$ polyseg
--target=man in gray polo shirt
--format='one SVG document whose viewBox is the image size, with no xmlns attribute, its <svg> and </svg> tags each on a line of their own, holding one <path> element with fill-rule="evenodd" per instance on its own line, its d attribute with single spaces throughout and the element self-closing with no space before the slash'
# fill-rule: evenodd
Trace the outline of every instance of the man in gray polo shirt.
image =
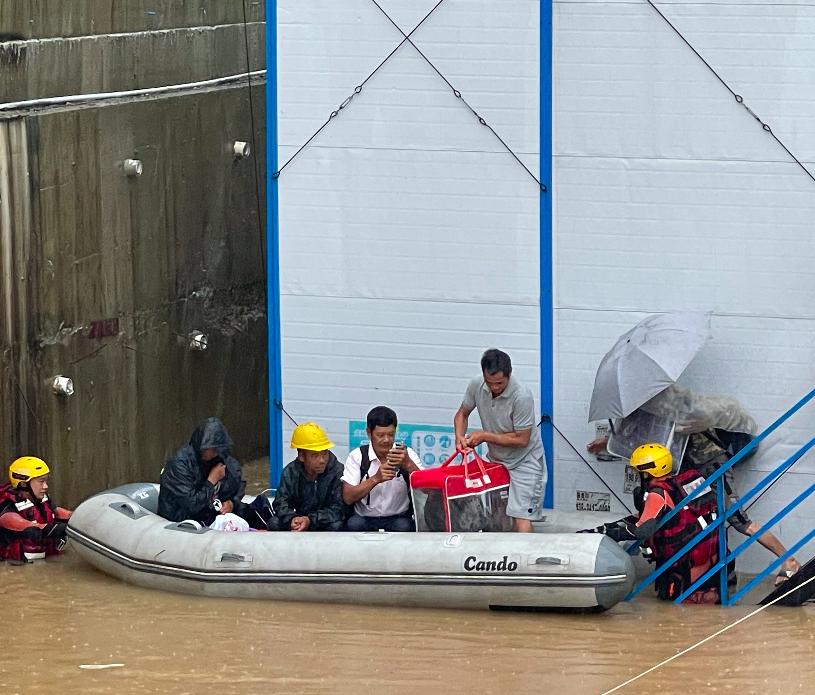
<svg viewBox="0 0 815 695">
<path fill-rule="evenodd" d="M 488 349 L 481 358 L 482 376 L 474 379 L 469 383 L 461 405 L 454 418 L 457 448 L 474 447 L 482 443 L 487 443 L 489 460 L 503 464 L 511 475 L 507 513 L 514 520 L 514 530 L 520 532 L 532 532 L 532 521 L 542 519 L 542 500 L 547 477 L 544 451 L 536 425 L 532 392 L 512 377 L 512 367 L 509 355 L 497 349 Z M 476 408 L 484 429 L 467 433 L 469 415 Z"/>
</svg>

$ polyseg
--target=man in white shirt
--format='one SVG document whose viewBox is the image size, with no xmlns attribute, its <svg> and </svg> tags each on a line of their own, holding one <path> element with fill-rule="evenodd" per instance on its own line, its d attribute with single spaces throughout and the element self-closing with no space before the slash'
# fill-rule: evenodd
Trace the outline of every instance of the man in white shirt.
<svg viewBox="0 0 815 695">
<path fill-rule="evenodd" d="M 344 502 L 354 506 L 354 512 L 345 526 L 350 531 L 411 531 L 415 530 L 410 496 L 409 475 L 419 468 L 419 456 L 414 450 L 395 441 L 397 417 L 393 410 L 384 406 L 377 406 L 367 414 L 366 431 L 370 442 L 350 452 L 346 461 L 342 478 L 342 491 Z"/>
</svg>

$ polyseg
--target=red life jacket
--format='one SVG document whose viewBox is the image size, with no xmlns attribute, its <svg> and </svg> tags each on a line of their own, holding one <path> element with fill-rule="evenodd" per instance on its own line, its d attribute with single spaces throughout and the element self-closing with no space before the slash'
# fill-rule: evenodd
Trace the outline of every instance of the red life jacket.
<svg viewBox="0 0 815 695">
<path fill-rule="evenodd" d="M 31 561 L 59 553 L 58 541 L 51 539 L 43 541 L 34 540 L 22 537 L 22 532 L 0 528 L 0 560 Z M 40 524 L 49 524 L 55 520 L 55 514 L 51 503 L 47 496 L 40 502 L 34 502 L 23 497 L 9 484 L 0 487 L 0 506 L 4 506 L 8 502 L 12 503 L 13 507 L 9 505 L 5 511 L 14 511 L 25 519 Z"/>
<path fill-rule="evenodd" d="M 658 565 L 665 563 L 694 536 L 701 531 L 715 518 L 716 504 L 714 495 L 706 493 L 685 506 L 666 525 L 659 529 L 648 544 Z M 662 598 L 675 598 L 694 580 L 710 568 L 718 559 L 718 539 L 716 534 L 710 534 L 682 558 L 674 563 L 672 570 L 663 575 L 665 586 L 656 588 Z M 685 469 L 672 478 L 650 479 L 647 490 L 660 489 L 668 507 L 672 509 L 694 489 L 705 482 L 695 469 Z M 711 587 L 715 586 L 716 576 L 714 575 Z M 700 591 L 708 588 L 707 581 Z"/>
</svg>

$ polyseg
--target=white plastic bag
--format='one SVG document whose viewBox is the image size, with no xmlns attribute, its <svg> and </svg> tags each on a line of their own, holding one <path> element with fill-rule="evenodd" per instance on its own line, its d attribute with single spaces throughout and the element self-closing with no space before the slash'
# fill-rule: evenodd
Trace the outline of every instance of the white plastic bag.
<svg viewBox="0 0 815 695">
<path fill-rule="evenodd" d="M 215 530 L 229 532 L 248 532 L 250 529 L 249 524 L 243 519 L 233 513 L 219 514 L 209 527 Z"/>
</svg>

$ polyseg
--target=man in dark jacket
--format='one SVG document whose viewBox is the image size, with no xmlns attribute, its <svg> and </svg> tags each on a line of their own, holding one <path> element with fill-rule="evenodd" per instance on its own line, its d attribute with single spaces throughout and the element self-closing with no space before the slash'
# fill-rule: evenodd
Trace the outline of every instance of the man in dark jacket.
<svg viewBox="0 0 815 695">
<path fill-rule="evenodd" d="M 297 458 L 288 464 L 284 470 L 273 502 L 273 506 L 279 530 L 304 531 L 340 531 L 346 518 L 346 508 L 342 499 L 341 477 L 343 472 L 343 466 L 329 449 L 334 446 L 323 429 L 319 425 L 310 422 L 297 426 L 292 435 L 291 447 L 297 450 Z"/>
<path fill-rule="evenodd" d="M 209 527 L 217 515 L 232 512 L 238 513 L 246 485 L 238 461 L 230 455 L 233 444 L 224 425 L 218 418 L 209 417 L 193 433 L 188 444 L 180 448 L 166 463 L 161 473 L 158 507 L 159 515 L 176 522 L 191 519 Z"/>
</svg>

